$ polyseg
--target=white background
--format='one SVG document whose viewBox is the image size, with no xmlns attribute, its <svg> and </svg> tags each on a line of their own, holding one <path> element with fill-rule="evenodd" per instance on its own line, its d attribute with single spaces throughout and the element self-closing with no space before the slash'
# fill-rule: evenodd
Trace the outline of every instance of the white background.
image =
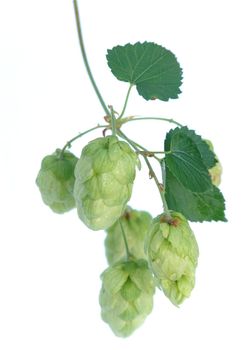
<svg viewBox="0 0 248 350">
<path fill-rule="evenodd" d="M 184 81 L 180 98 L 169 102 L 145 101 L 133 89 L 127 114 L 156 115 L 172 117 L 194 129 L 204 137 L 212 140 L 224 169 L 221 188 L 226 198 L 228 223 L 192 224 L 200 249 L 200 255 L 196 286 L 191 297 L 180 308 L 176 308 L 158 291 L 155 296 L 154 309 L 143 326 L 127 339 L 116 338 L 105 323 L 101 321 L 98 300 L 100 285 L 99 275 L 107 266 L 103 248 L 104 232 L 92 232 L 85 227 L 74 211 L 62 216 L 54 214 L 42 202 L 35 181 L 41 159 L 78 133 L 101 122 L 104 114 L 87 77 L 80 54 L 71 0 L 20 0 L 0 1 L 0 119 L 1 164 L 0 275 L 0 350 L 57 350 L 106 348 L 110 350 L 163 348 L 173 350 L 248 349 L 247 332 L 248 295 L 247 272 L 247 125 L 247 18 L 246 1 L 211 0 L 135 1 L 131 0 L 119 1 L 79 1 L 86 45 L 94 76 L 105 99 L 117 109 L 121 109 L 128 86 L 113 77 L 106 64 L 106 49 L 116 45 L 145 40 L 156 42 L 175 52 L 184 71 Z M 162 211 L 158 192 L 143 166 L 142 172 L 137 175 L 131 205 L 136 208 L 149 210 L 154 216 Z M 127 134 L 151 149 L 161 149 L 166 131 L 171 127 L 166 122 L 134 122 L 124 128 Z M 82 147 L 92 138 L 100 136 L 100 132 L 95 132 L 74 144 L 72 149 L 78 156 Z"/>
</svg>

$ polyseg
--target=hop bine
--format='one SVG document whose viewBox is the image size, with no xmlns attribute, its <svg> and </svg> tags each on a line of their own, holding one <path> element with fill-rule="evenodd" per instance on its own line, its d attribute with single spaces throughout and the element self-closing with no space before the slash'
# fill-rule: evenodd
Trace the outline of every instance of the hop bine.
<svg viewBox="0 0 248 350">
<path fill-rule="evenodd" d="M 83 39 L 77 0 L 73 0 L 79 43 L 86 70 L 95 92 L 103 109 L 105 122 L 82 132 L 72 138 L 59 150 L 43 159 L 36 181 L 43 200 L 56 213 L 65 213 L 76 206 L 79 218 L 91 229 L 96 231 L 103 229 L 107 232 L 105 243 L 105 251 L 109 266 L 102 274 L 102 286 L 99 299 L 102 317 L 117 336 L 127 337 L 139 327 L 152 310 L 155 285 L 160 288 L 173 304 L 179 305 L 190 295 L 195 283 L 195 272 L 199 255 L 197 243 L 193 233 L 186 219 L 199 222 L 208 221 L 225 221 L 225 201 L 221 192 L 217 187 L 220 183 L 222 168 L 214 152 L 211 142 L 204 139 L 194 131 L 171 118 L 160 116 L 145 116 L 125 115 L 126 109 L 131 91 L 136 87 L 137 93 L 146 100 L 157 100 L 166 101 L 177 98 L 181 92 L 182 69 L 175 55 L 169 50 L 162 46 L 152 42 L 118 45 L 106 52 L 107 64 L 118 81 L 130 82 L 122 110 L 118 112 L 113 106 L 106 104 L 92 74 L 88 60 Z M 149 171 L 150 178 L 154 180 L 160 195 L 164 212 L 153 220 L 150 214 L 127 207 L 131 194 L 136 172 L 136 165 L 140 169 L 138 154 L 142 156 Z M 141 145 L 120 130 L 124 124 L 142 120 L 156 120 L 168 122 L 178 126 L 166 132 L 162 148 L 152 151 Z M 73 142 L 91 132 L 103 128 L 103 137 L 95 139 L 87 144 L 83 149 L 79 160 L 67 150 Z M 159 180 L 148 157 L 159 162 L 162 172 L 163 184 Z M 110 130 L 113 136 L 106 136 L 106 130 Z M 151 128 L 148 140 L 154 135 Z"/>
</svg>

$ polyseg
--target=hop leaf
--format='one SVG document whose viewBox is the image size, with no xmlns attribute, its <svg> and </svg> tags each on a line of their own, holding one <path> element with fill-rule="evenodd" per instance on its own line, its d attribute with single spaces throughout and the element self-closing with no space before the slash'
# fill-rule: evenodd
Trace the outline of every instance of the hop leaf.
<svg viewBox="0 0 248 350">
<path fill-rule="evenodd" d="M 92 141 L 82 150 L 81 156 L 75 169 L 75 175 L 76 179 L 75 183 L 74 192 L 78 214 L 80 218 L 90 229 L 95 230 L 105 229 L 112 225 L 123 213 L 127 203 L 131 196 L 133 183 L 135 178 L 135 169 L 137 156 L 131 149 L 127 143 L 119 140 L 116 136 L 108 136 L 104 138 L 99 138 Z"/>
<path fill-rule="evenodd" d="M 206 221 L 226 221 L 225 214 L 225 201 L 223 196 L 219 189 L 213 185 L 210 191 L 202 193 L 195 193 L 190 191 L 182 186 L 172 174 L 167 167 L 166 169 L 166 191 L 165 195 L 168 204 L 171 209 L 176 211 L 180 211 L 188 220 L 201 222 Z"/>
<path fill-rule="evenodd" d="M 101 315 L 103 320 L 108 323 L 112 330 L 117 336 L 126 337 L 133 333 L 144 321 L 152 310 L 153 304 L 153 295 L 155 291 L 155 287 L 153 278 L 148 268 L 146 260 L 137 260 L 135 261 L 119 262 L 105 270 L 101 276 L 102 280 L 102 287 L 100 293 L 99 301 L 101 308 Z"/>
<path fill-rule="evenodd" d="M 183 214 L 188 220 L 201 222 L 214 220 L 217 221 L 226 221 L 225 214 L 225 200 L 221 192 L 217 187 L 220 183 L 222 167 L 213 151 L 213 147 L 210 141 L 201 139 L 201 136 L 197 135 L 194 130 L 190 130 L 186 127 L 172 129 L 167 133 L 165 143 L 165 150 L 167 154 L 164 161 L 165 169 L 164 173 L 165 193 L 166 200 L 170 209 L 174 210 Z"/>
<path fill-rule="evenodd" d="M 110 50 L 108 50 L 107 57 L 108 65 L 116 78 L 122 81 L 129 82 L 133 85 L 136 85 L 138 93 L 147 100 L 159 99 L 167 102 L 170 98 L 175 99 L 181 93 L 180 88 L 182 81 L 182 70 L 175 56 L 172 52 L 157 44 L 150 42 L 146 42 L 142 43 L 138 42 L 134 44 L 127 44 L 124 46 L 117 46 Z"/>
<path fill-rule="evenodd" d="M 198 246 L 193 233 L 186 219 L 180 214 L 172 211 L 172 222 L 170 223 L 165 222 L 163 214 L 155 218 L 152 223 L 151 228 L 147 236 L 146 247 L 149 265 L 166 296 L 170 299 L 173 304 L 178 305 L 182 303 L 185 298 L 189 297 L 195 283 L 195 271 L 199 255 Z"/>
<path fill-rule="evenodd" d="M 129 206 L 119 220 L 106 230 L 107 234 L 105 241 L 105 250 L 107 259 L 109 264 L 111 265 L 115 263 L 124 258 L 126 254 L 125 247 L 122 235 L 122 232 L 119 221 L 120 220 L 125 233 L 128 244 L 129 251 L 134 258 L 139 259 L 147 259 L 144 250 L 144 240 L 150 225 L 152 218 L 149 212 L 133 210 Z"/>
<path fill-rule="evenodd" d="M 71 153 L 67 151 L 63 152 L 63 157 L 60 157 L 61 152 L 58 148 L 54 154 L 46 156 L 42 161 L 40 170 L 36 179 L 36 183 L 39 188 L 42 198 L 45 204 L 49 206 L 54 212 L 59 213 L 64 213 L 70 210 L 75 207 L 75 201 L 73 195 L 73 189 L 75 180 L 74 173 L 74 169 L 77 162 L 78 158 Z"/>
<path fill-rule="evenodd" d="M 191 191 L 201 193 L 205 192 L 211 188 L 211 180 L 209 175 L 208 170 L 202 158 L 202 154 L 199 149 L 199 145 L 193 137 L 192 139 L 192 131 L 187 129 L 186 127 L 180 128 L 172 129 L 167 133 L 165 143 L 165 150 L 167 153 L 165 159 L 166 165 L 172 173 L 183 186 Z M 205 144 L 204 142 L 201 143 Z"/>
</svg>

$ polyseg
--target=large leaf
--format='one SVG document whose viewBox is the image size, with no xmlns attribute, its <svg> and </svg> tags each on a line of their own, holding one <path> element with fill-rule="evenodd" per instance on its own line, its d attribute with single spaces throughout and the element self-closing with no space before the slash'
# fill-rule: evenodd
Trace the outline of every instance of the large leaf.
<svg viewBox="0 0 248 350">
<path fill-rule="evenodd" d="M 218 188 L 213 185 L 210 190 L 204 193 L 195 193 L 190 191 L 184 187 L 180 183 L 173 175 L 167 167 L 166 169 L 166 177 L 165 182 L 166 186 L 165 195 L 166 200 L 170 209 L 177 211 L 183 214 L 188 220 L 201 222 L 206 221 L 226 221 L 224 212 L 225 208 L 225 203 L 224 198 L 222 194 Z"/>
<path fill-rule="evenodd" d="M 159 99 L 167 102 L 169 98 L 175 99 L 181 91 L 179 88 L 182 82 L 182 70 L 174 54 L 170 51 L 161 46 L 151 42 L 146 42 L 142 43 L 138 42 L 133 45 L 129 43 L 124 46 L 117 46 L 110 50 L 108 50 L 107 57 L 108 64 L 112 72 L 119 80 L 131 83 L 136 86 L 139 94 L 147 100 Z"/>
<path fill-rule="evenodd" d="M 210 176 L 207 168 L 203 161 L 201 154 L 198 149 L 197 145 L 192 138 L 190 131 L 186 128 L 177 128 L 169 131 L 166 136 L 165 144 L 166 158 L 165 157 L 166 164 L 172 173 L 183 186 L 193 192 L 197 192 L 201 193 L 206 191 L 210 189 L 212 185 Z"/>
</svg>

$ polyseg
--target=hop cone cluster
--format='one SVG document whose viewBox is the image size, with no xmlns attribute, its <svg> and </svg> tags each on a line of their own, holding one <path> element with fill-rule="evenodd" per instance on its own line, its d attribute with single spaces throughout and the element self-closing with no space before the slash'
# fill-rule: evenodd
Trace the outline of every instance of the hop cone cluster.
<svg viewBox="0 0 248 350">
<path fill-rule="evenodd" d="M 68 151 L 64 152 L 62 157 L 60 156 L 62 151 L 58 149 L 54 154 L 44 157 L 41 164 L 41 168 L 36 179 L 36 183 L 39 188 L 43 201 L 47 205 L 56 213 L 63 213 L 68 211 L 75 207 L 75 201 L 73 195 L 74 181 L 75 183 L 74 170 L 75 166 L 78 160 L 78 158 Z"/>
<path fill-rule="evenodd" d="M 152 223 L 151 228 L 148 234 L 146 242 L 146 247 L 149 265 L 166 296 L 170 299 L 173 304 L 178 305 L 182 303 L 185 298 L 189 297 L 195 283 L 195 271 L 199 254 L 197 242 L 191 229 L 187 221 L 184 216 L 175 212 L 171 212 L 172 218 L 171 223 L 165 222 L 163 214 L 155 218 Z"/>
<path fill-rule="evenodd" d="M 105 241 L 105 250 L 107 259 L 109 264 L 111 265 L 117 262 L 125 257 L 126 253 L 125 246 L 122 235 L 122 229 L 123 227 L 125 234 L 126 238 L 128 242 L 129 251 L 133 258 L 140 259 L 146 259 L 146 255 L 144 251 L 144 240 L 150 226 L 152 218 L 148 212 L 135 210 L 129 207 L 127 207 L 124 213 L 121 217 L 118 221 L 114 223 L 111 227 L 107 229 L 107 235 Z M 122 228 L 121 227 L 119 221 L 121 221 Z"/>
<path fill-rule="evenodd" d="M 210 174 L 213 185 L 218 186 L 220 185 L 221 181 L 222 170 L 222 166 L 218 159 L 218 158 L 215 153 L 214 153 L 217 160 L 216 164 L 210 169 L 209 170 L 209 174 Z M 210 149 L 214 152 L 214 148 L 212 142 L 208 140 L 205 140 L 207 144 L 208 144 Z"/>
<path fill-rule="evenodd" d="M 74 190 L 74 195 L 79 217 L 90 229 L 95 230 L 105 229 L 112 225 L 123 213 L 127 203 L 131 196 L 132 188 L 135 177 L 136 155 L 127 143 L 119 140 L 116 136 L 109 136 L 102 138 L 98 138 L 90 142 L 82 151 L 81 156 L 75 168 L 75 176 L 76 178 Z"/>
<path fill-rule="evenodd" d="M 153 278 L 148 268 L 146 260 L 138 260 L 136 261 L 132 261 L 120 262 L 110 267 L 104 271 L 101 277 L 102 279 L 102 286 L 99 299 L 102 319 L 108 324 L 116 335 L 122 337 L 127 337 L 137 329 L 141 325 L 152 310 L 153 304 L 153 296 L 155 289 Z"/>
</svg>

